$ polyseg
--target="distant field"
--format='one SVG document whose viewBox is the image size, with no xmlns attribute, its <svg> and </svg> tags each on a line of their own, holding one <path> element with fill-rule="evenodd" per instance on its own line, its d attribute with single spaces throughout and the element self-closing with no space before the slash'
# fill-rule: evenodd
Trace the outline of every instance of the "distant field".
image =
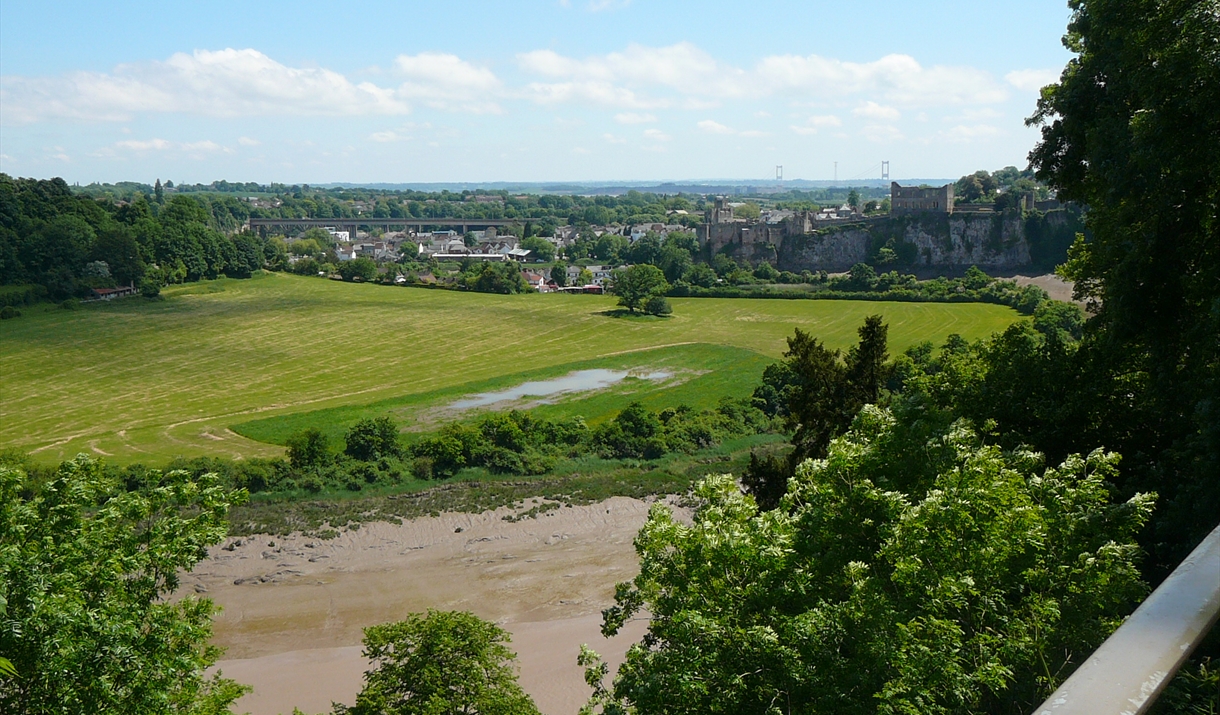
<svg viewBox="0 0 1220 715">
<path fill-rule="evenodd" d="M 638 396 L 657 408 L 672 401 L 707 407 L 726 394 L 748 394 L 767 361 L 779 357 L 794 326 L 809 330 L 833 347 L 847 347 L 866 314 L 881 313 L 889 323 L 892 353 L 923 340 L 940 341 L 953 332 L 972 340 L 1002 329 L 1019 316 L 1013 310 L 995 305 L 739 299 L 674 299 L 671 318 L 613 318 L 614 297 L 553 295 L 500 296 L 350 284 L 272 273 L 252 280 L 223 280 L 166 289 L 164 301 L 124 300 L 67 311 L 45 305 L 24 310 L 21 318 L 0 322 L 0 447 L 15 447 L 50 462 L 81 452 L 103 455 L 118 463 L 160 463 L 174 456 L 272 456 L 283 451 L 272 443 L 303 424 L 344 424 L 362 415 L 390 412 L 410 428 L 423 408 L 445 404 L 459 396 L 589 367 L 673 367 L 682 378 L 657 386 L 634 381 L 576 402 L 570 399 L 539 409 L 554 413 L 606 414 Z"/>
</svg>

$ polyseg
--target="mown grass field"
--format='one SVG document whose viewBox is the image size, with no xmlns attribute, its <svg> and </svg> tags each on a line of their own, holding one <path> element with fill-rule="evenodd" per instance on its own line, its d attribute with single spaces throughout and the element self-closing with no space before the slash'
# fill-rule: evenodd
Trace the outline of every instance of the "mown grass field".
<svg viewBox="0 0 1220 715">
<path fill-rule="evenodd" d="M 794 326 L 810 331 L 833 347 L 848 347 L 865 315 L 881 313 L 889 323 L 892 353 L 924 340 L 941 341 L 952 332 L 972 340 L 1002 329 L 1019 316 L 1010 309 L 993 305 L 725 299 L 674 299 L 672 318 L 613 317 L 613 296 L 524 295 L 504 296 L 351 284 L 271 273 L 251 280 L 225 280 L 168 288 L 162 302 L 129 299 L 65 310 L 43 305 L 23 311 L 22 317 L 0 323 L 0 446 L 29 452 L 40 461 L 57 461 L 81 452 L 107 456 L 112 462 L 159 464 L 174 456 L 278 456 L 281 447 L 240 435 L 232 427 L 275 443 L 295 425 L 333 417 L 338 421 L 385 409 L 410 424 L 412 407 L 591 366 L 646 367 L 668 363 L 690 378 L 665 387 L 669 395 L 634 383 L 593 395 L 578 406 L 568 399 L 543 410 L 602 414 L 627 401 L 629 389 L 657 407 L 662 398 L 709 405 L 724 394 L 747 394 L 758 381 L 762 365 L 780 355 Z M 259 419 L 295 416 L 261 423 Z"/>
</svg>

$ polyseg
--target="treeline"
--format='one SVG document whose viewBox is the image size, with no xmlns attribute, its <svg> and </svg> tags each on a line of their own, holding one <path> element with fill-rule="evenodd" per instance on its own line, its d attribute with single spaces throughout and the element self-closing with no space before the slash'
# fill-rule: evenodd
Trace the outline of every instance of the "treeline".
<svg viewBox="0 0 1220 715">
<path fill-rule="evenodd" d="M 53 300 L 88 296 L 92 289 L 135 285 L 146 295 L 156 295 L 162 285 L 225 276 L 245 278 L 258 269 L 286 267 L 288 259 L 281 244 L 250 233 L 224 234 L 206 204 L 184 196 L 174 196 L 163 204 L 138 199 L 130 204 L 98 201 L 74 194 L 63 180 L 14 179 L 0 173 L 0 283 L 37 285 Z"/>
<path fill-rule="evenodd" d="M 160 191 L 162 196 L 187 193 L 216 206 L 218 217 L 240 222 L 251 216 L 262 218 L 419 218 L 458 217 L 475 219 L 541 218 L 545 220 L 531 230 L 547 235 L 560 225 L 584 226 L 617 224 L 668 223 L 693 227 L 699 223 L 708 204 L 704 196 L 695 194 L 659 194 L 631 190 L 620 196 L 584 196 L 577 194 L 519 194 L 502 190 L 426 191 L 353 188 L 328 188 L 270 183 L 216 181 L 209 184 L 177 184 L 167 181 Z M 888 188 L 832 188 L 797 190 L 746 199 L 755 210 L 760 202 L 794 210 L 815 210 L 824 205 L 842 205 L 853 196 L 878 199 L 888 196 Z M 79 194 L 100 199 L 132 201 L 142 198 L 153 203 L 158 198 L 157 186 L 133 182 L 93 184 L 72 189 Z"/>
<path fill-rule="evenodd" d="M 960 278 L 939 277 L 922 281 L 912 274 L 901 274 L 894 270 L 879 275 L 872 266 L 860 262 L 845 275 L 830 277 L 823 271 L 816 273 L 804 271 L 800 274 L 776 271 L 770 264 L 761 264 L 752 271 L 737 269 L 728 272 L 722 285 L 694 270 L 688 277 L 700 282 L 679 281 L 670 287 L 668 295 L 678 297 L 814 299 L 867 300 L 914 302 L 981 302 L 1009 306 L 1026 315 L 1033 315 L 1039 307 L 1051 299 L 1045 290 L 1033 285 L 1020 286 L 1014 281 L 993 278 L 974 265 Z"/>
</svg>

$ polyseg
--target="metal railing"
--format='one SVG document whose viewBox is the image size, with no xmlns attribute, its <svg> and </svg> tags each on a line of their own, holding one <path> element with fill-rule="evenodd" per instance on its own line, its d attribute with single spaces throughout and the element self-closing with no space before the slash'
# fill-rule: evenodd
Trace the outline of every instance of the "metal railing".
<svg viewBox="0 0 1220 715">
<path fill-rule="evenodd" d="M 1220 529 L 1219 525 L 1056 692 L 1034 711 L 1035 715 L 1140 715 L 1149 709 L 1193 650 L 1208 634 L 1220 614 Z"/>
</svg>

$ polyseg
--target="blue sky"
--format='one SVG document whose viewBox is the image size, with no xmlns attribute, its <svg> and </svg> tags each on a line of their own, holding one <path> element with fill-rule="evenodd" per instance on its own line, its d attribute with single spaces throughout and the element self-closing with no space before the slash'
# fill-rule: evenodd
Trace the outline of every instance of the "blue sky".
<svg viewBox="0 0 1220 715">
<path fill-rule="evenodd" d="M 656 0 L 526 0 L 518 2 L 147 2 L 101 3 L 6 0 L 0 5 L 0 170 L 17 176 L 61 176 L 72 182 L 123 180 L 353 182 L 765 179 L 782 163 L 787 178 L 831 179 L 838 161 L 838 179 L 879 178 L 875 166 L 888 159 L 893 177 L 953 177 L 982 168 L 1023 165 L 1037 132 L 1023 126 L 1042 85 L 1054 80 L 1070 56 L 1059 42 L 1070 14 L 1063 0 L 1016 3 L 940 2 L 660 2 Z"/>
</svg>

